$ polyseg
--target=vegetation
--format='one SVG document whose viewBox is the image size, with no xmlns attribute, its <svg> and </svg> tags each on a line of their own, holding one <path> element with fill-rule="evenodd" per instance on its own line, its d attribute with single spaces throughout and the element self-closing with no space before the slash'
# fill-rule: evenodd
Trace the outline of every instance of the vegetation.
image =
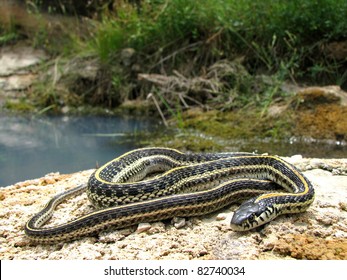
<svg viewBox="0 0 347 280">
<path fill-rule="evenodd" d="M 275 98 L 285 98 L 288 94 L 281 86 L 283 81 L 300 82 L 315 84 L 337 84 L 347 88 L 347 57 L 339 55 L 331 44 L 347 41 L 347 0 L 294 0 L 290 1 L 278 0 L 206 0 L 196 1 L 174 0 L 143 0 L 141 1 L 101 1 L 104 5 L 97 10 L 93 0 L 93 13 L 97 13 L 96 20 L 90 20 L 88 32 L 69 34 L 68 56 L 97 56 L 101 63 L 102 82 L 95 83 L 95 87 L 102 85 L 102 96 L 99 90 L 95 90 L 94 102 L 109 106 L 116 106 L 127 100 L 138 99 L 145 99 L 149 93 L 164 113 L 173 115 L 180 119 L 183 109 L 193 104 L 206 108 L 215 108 L 221 110 L 228 110 L 252 105 L 260 107 L 263 112 Z M 129 64 L 124 63 L 123 50 L 133 48 L 134 53 Z M 70 1 L 59 1 L 59 11 L 79 12 L 69 6 L 63 7 Z M 10 40 L 16 32 L 1 32 L 0 42 Z M 159 76 L 145 76 L 138 82 L 139 73 L 155 74 Z M 47 4 L 55 1 L 47 1 L 45 11 L 57 11 Z M 90 16 L 90 12 L 83 10 L 83 15 Z M 44 106 L 51 106 L 46 97 Z M 41 1 L 31 1 L 39 6 Z M 44 41 L 49 41 L 48 31 Z M 55 98 L 49 98 L 54 102 Z"/>
<path fill-rule="evenodd" d="M 141 1 L 140 9 L 127 3 L 117 7 L 117 14 L 104 15 L 95 33 L 96 40 L 92 46 L 102 59 L 107 62 L 122 48 L 131 47 L 148 56 L 157 55 L 157 62 L 175 52 L 175 56 L 180 55 L 184 58 L 192 51 L 200 54 L 200 62 L 204 63 L 222 58 L 233 59 L 241 55 L 247 55 L 247 67 L 250 72 L 256 72 L 264 67 L 269 71 L 280 71 L 284 68 L 297 77 L 303 76 L 305 72 L 309 70 L 307 77 L 316 78 L 323 72 L 329 73 L 333 69 L 339 70 L 337 62 L 324 56 L 321 50 L 325 43 L 347 39 L 347 2 L 343 0 L 272 1 L 228 0 L 211 0 L 193 1 L 175 0 L 171 1 L 157 0 Z M 178 57 L 172 57 L 167 60 L 173 69 L 178 66 L 171 62 L 181 63 Z"/>
<path fill-rule="evenodd" d="M 173 0 L 149 0 L 141 2 L 140 6 L 124 3 L 116 7 L 116 12 L 104 13 L 93 34 L 94 40 L 88 42 L 89 50 L 97 54 L 110 69 L 118 63 L 116 58 L 124 48 L 135 48 L 143 72 L 160 73 L 172 76 L 174 69 L 187 79 L 204 75 L 206 68 L 221 60 L 234 61 L 238 59 L 243 68 L 233 69 L 234 75 L 229 72 L 225 77 L 212 81 L 218 85 L 223 84 L 216 94 L 212 94 L 213 101 L 218 101 L 222 105 L 232 94 L 233 106 L 243 106 L 250 103 L 266 106 L 275 98 L 282 95 L 279 84 L 285 80 L 319 84 L 337 84 L 345 87 L 347 83 L 346 58 L 334 57 L 334 50 L 328 49 L 329 43 L 347 40 L 347 2 L 343 0 L 272 1 L 248 0 L 237 1 L 233 0 L 209 0 L 195 1 Z M 172 101 L 162 105 L 166 108 L 177 106 L 177 97 L 173 102 L 171 94 L 160 88 L 157 98 L 161 100 Z M 273 75 L 272 81 L 270 85 L 260 79 L 256 84 L 252 80 L 259 74 Z M 184 94 L 197 102 L 204 101 L 198 96 L 201 92 L 190 93 L 188 88 Z M 135 92 L 128 93 L 134 97 L 141 96 L 141 89 L 135 87 Z"/>
</svg>

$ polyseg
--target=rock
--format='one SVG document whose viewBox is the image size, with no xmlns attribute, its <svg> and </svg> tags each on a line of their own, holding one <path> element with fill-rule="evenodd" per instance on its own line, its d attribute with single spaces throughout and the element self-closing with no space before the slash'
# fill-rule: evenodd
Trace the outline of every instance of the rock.
<svg viewBox="0 0 347 280">
<path fill-rule="evenodd" d="M 267 110 L 267 115 L 270 119 L 270 123 L 279 121 L 285 123 L 284 127 L 288 127 L 288 130 L 283 130 L 281 135 L 287 135 L 293 139 L 298 139 L 315 141 L 319 140 L 332 141 L 339 145 L 346 145 L 347 133 L 347 93 L 338 86 L 330 86 L 320 87 L 316 86 L 297 89 L 294 94 L 291 101 L 274 100 Z M 281 123 L 279 128 L 283 128 Z"/>
<path fill-rule="evenodd" d="M 177 230 L 175 226 L 166 225 L 161 221 L 145 224 L 145 228 L 149 228 L 145 234 L 133 233 L 134 227 L 117 230 L 111 228 L 93 236 L 51 245 L 38 244 L 33 246 L 23 232 L 23 225 L 35 213 L 54 195 L 88 180 L 92 170 L 66 175 L 51 173 L 42 178 L 30 180 L 0 189 L 0 260 L 17 259 L 155 259 L 318 259 L 346 259 L 347 221 L 346 199 L 347 195 L 347 176 L 342 174 L 347 174 L 347 159 L 309 159 L 296 156 L 293 162 L 296 166 L 302 166 L 306 177 L 314 184 L 317 198 L 305 213 L 280 216 L 265 226 L 248 232 L 233 232 L 230 228 L 229 210 L 225 211 L 229 217 L 221 222 L 216 219 L 217 214 L 191 218 L 174 218 L 174 223 L 190 223 L 183 229 Z M 86 193 L 62 203 L 54 213 L 49 225 L 58 225 L 74 218 L 94 211 L 87 199 Z M 340 170 L 340 175 L 333 175 L 334 168 Z M 315 167 L 303 168 L 311 164 Z M 237 209 L 234 204 L 230 209 Z"/>
<path fill-rule="evenodd" d="M 310 166 L 314 169 L 318 169 L 321 165 L 322 167 L 322 161 L 319 159 L 311 159 L 310 162 Z"/>
<path fill-rule="evenodd" d="M 291 108 L 287 113 L 291 114 L 293 121 L 293 134 L 303 137 L 309 137 L 315 139 L 335 139 L 337 144 L 342 145 L 346 144 L 347 134 L 347 92 L 342 90 L 337 86 L 329 86 L 325 87 L 310 87 L 302 89 L 295 96 L 290 107 Z"/>
<path fill-rule="evenodd" d="M 302 161 L 302 157 L 303 159 L 302 155 L 294 155 L 292 156 L 287 160 L 290 162 L 290 163 L 295 165 L 296 164 L 297 164 Z"/>
<path fill-rule="evenodd" d="M 185 218 L 175 217 L 174 217 L 172 221 L 173 224 L 175 228 L 180 229 L 178 228 L 182 228 L 186 225 L 186 221 Z"/>
<path fill-rule="evenodd" d="M 46 53 L 42 50 L 32 48 L 34 47 L 17 45 L 18 46 L 4 47 L 2 48 L 0 56 L 0 76 L 9 76 L 16 73 L 28 73 L 29 69 L 28 68 L 36 65 L 46 60 L 48 57 Z"/>
<path fill-rule="evenodd" d="M 272 117 L 276 117 L 281 115 L 287 110 L 288 106 L 287 104 L 274 104 L 270 105 L 267 111 L 268 116 Z"/>
<path fill-rule="evenodd" d="M 33 67 L 48 59 L 48 57 L 43 50 L 35 49 L 30 46 L 24 46 L 19 44 L 9 47 L 2 47 L 0 55 L 0 108 L 7 101 L 16 102 L 25 96 L 25 91 L 38 79 L 38 75 Z"/>
<path fill-rule="evenodd" d="M 64 114 L 68 114 L 70 111 L 70 107 L 68 106 L 64 106 L 63 108 L 62 106 L 61 113 Z"/>
<path fill-rule="evenodd" d="M 162 222 L 156 222 L 151 224 L 151 228 L 148 231 L 149 234 L 156 234 L 160 233 L 165 232 L 165 224 Z"/>
<path fill-rule="evenodd" d="M 347 203 L 345 202 L 340 202 L 339 205 L 340 209 L 344 211 L 347 211 Z"/>
<path fill-rule="evenodd" d="M 36 74 L 28 73 L 26 74 L 16 75 L 12 75 L 8 77 L 0 77 L 0 89 L 1 89 L 8 92 L 15 91 L 24 90 L 31 86 L 35 80 L 36 80 L 37 76 Z"/>
<path fill-rule="evenodd" d="M 343 106 L 347 106 L 347 93 L 338 86 L 328 86 L 324 87 L 309 87 L 302 89 L 297 92 L 297 98 L 300 102 L 300 106 L 304 106 L 310 108 L 318 104 L 332 104 L 337 103 Z"/>
<path fill-rule="evenodd" d="M 223 213 L 219 213 L 216 217 L 217 222 L 218 221 L 225 220 L 227 218 L 227 214 Z"/>
<path fill-rule="evenodd" d="M 134 61 L 134 56 L 136 52 L 133 48 L 126 48 L 122 50 L 120 56 L 121 56 L 121 60 L 124 66 L 130 66 Z"/>
<path fill-rule="evenodd" d="M 326 213 L 317 216 L 317 221 L 326 226 L 330 226 L 334 224 L 337 224 L 339 220 L 339 218 L 336 214 L 329 212 L 324 212 Z"/>
<path fill-rule="evenodd" d="M 141 233 L 147 231 L 151 228 L 151 224 L 149 223 L 140 223 L 137 228 L 136 232 L 139 233 Z"/>
<path fill-rule="evenodd" d="M 302 259 L 310 259 L 314 260 L 319 259 L 325 260 L 332 259 L 347 260 L 347 242 L 342 239 L 330 240 L 305 234 L 295 235 L 290 234 L 282 238 L 276 242 L 276 246 L 274 247 L 274 251 L 284 255 L 289 254 L 291 258 Z"/>
<path fill-rule="evenodd" d="M 109 231 L 101 232 L 99 235 L 99 241 L 105 243 L 114 243 L 118 241 L 122 240 L 127 236 L 129 236 L 132 232 L 133 231 L 129 228 L 126 228 L 121 230 L 115 231 Z"/>
<path fill-rule="evenodd" d="M 150 252 L 139 251 L 137 255 L 136 254 L 136 259 L 141 260 L 148 260 L 152 259 L 152 256 Z"/>
</svg>

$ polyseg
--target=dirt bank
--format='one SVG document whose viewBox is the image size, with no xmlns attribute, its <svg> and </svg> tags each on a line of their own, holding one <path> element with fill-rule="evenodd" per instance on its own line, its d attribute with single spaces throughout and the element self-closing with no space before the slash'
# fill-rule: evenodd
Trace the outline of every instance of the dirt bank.
<svg viewBox="0 0 347 280">
<path fill-rule="evenodd" d="M 244 233 L 233 232 L 228 225 L 233 212 L 238 205 L 234 205 L 219 213 L 176 221 L 162 221 L 121 230 L 113 230 L 77 240 L 53 245 L 31 245 L 23 231 L 23 226 L 33 213 L 37 212 L 51 196 L 86 181 L 93 170 L 85 171 L 69 175 L 49 174 L 42 178 L 18 183 L 0 190 L 0 259 L 7 259 L 293 259 L 347 259 L 347 205 L 345 199 L 347 195 L 347 159 L 307 159 L 300 156 L 294 156 L 286 159 L 301 169 L 314 185 L 316 190 L 316 200 L 306 213 L 294 215 L 284 215 L 262 228 Z M 62 223 L 70 218 L 93 210 L 84 194 L 59 206 L 50 224 Z"/>
</svg>

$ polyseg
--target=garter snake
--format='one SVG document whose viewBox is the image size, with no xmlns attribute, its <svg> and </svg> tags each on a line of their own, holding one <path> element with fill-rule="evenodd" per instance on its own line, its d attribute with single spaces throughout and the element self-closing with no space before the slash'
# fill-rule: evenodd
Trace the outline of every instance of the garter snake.
<svg viewBox="0 0 347 280">
<path fill-rule="evenodd" d="M 25 225 L 25 233 L 31 240 L 41 243 L 51 243 L 74 239 L 87 235 L 94 234 L 109 227 L 121 228 L 147 221 L 163 220 L 177 216 L 187 217 L 201 215 L 215 211 L 235 202 L 244 201 L 234 214 L 230 223 L 232 230 L 243 231 L 257 227 L 272 220 L 281 214 L 290 213 L 297 213 L 305 211 L 314 200 L 314 190 L 312 185 L 300 171 L 279 157 L 246 153 L 184 153 L 170 148 L 144 148 L 131 151 L 107 163 L 95 171 L 90 177 L 88 183 L 79 186 L 55 196 L 45 205 L 43 209 L 31 218 Z M 48 227 L 42 227 L 51 217 L 57 205 L 71 196 L 77 195 L 86 191 L 89 199 L 98 210 L 60 225 Z"/>
</svg>

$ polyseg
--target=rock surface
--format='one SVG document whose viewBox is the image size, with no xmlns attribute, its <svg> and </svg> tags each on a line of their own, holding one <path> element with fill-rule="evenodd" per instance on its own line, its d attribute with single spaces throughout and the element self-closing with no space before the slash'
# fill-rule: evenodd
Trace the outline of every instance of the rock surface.
<svg viewBox="0 0 347 280">
<path fill-rule="evenodd" d="M 50 245 L 32 245 L 23 233 L 23 224 L 35 213 L 40 210 L 44 203 L 52 196 L 86 181 L 93 170 L 85 171 L 69 175 L 49 174 L 42 178 L 19 183 L 0 189 L 0 259 L 142 259 L 330 259 L 347 259 L 347 159 L 307 159 L 300 156 L 294 156 L 287 159 L 303 171 L 316 187 L 316 200 L 306 213 L 292 215 L 283 215 L 261 229 L 243 233 L 233 232 L 228 225 L 233 212 L 238 206 L 233 204 L 228 208 L 213 214 L 186 219 L 183 227 L 176 228 L 173 221 L 160 221 L 145 225 L 147 230 L 137 230 L 137 226 L 123 229 L 102 232 L 95 236 L 82 238 L 78 240 Z M 67 201 L 59 206 L 49 224 L 58 224 L 93 210 L 85 194 Z M 222 215 L 226 219 L 219 219 Z"/>
<path fill-rule="evenodd" d="M 38 75 L 33 68 L 49 58 L 45 52 L 26 45 L 18 44 L 18 45 L 7 47 L 2 47 L 0 50 L 0 105 L 7 100 L 16 100 L 20 98 L 24 98 L 26 94 L 25 92 L 34 82 L 37 79 Z"/>
<path fill-rule="evenodd" d="M 326 86 L 324 87 L 309 87 L 299 90 L 293 100 L 291 105 L 294 116 L 295 131 L 298 135 L 310 137 L 317 139 L 334 139 L 337 141 L 345 141 L 347 138 L 347 92 L 342 90 L 337 86 Z"/>
</svg>

